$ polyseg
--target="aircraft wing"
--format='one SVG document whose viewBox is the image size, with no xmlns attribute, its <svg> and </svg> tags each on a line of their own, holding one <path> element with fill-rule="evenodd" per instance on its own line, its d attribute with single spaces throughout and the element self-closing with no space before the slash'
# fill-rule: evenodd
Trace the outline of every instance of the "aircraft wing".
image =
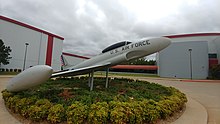
<svg viewBox="0 0 220 124">
<path fill-rule="evenodd" d="M 73 76 L 85 74 L 89 73 L 93 71 L 95 71 L 101 69 L 102 69 L 111 65 L 110 63 L 105 63 L 107 64 L 102 64 L 90 66 L 82 68 L 72 70 L 62 71 L 64 72 L 59 72 L 52 74 L 51 78 L 61 76 Z"/>
</svg>

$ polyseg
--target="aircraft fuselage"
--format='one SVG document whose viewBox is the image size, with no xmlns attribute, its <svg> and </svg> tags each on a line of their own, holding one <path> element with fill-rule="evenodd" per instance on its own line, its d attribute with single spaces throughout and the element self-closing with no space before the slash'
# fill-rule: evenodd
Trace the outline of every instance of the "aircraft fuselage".
<svg viewBox="0 0 220 124">
<path fill-rule="evenodd" d="M 170 38 L 161 37 L 159 38 L 144 39 L 133 43 L 129 42 L 129 44 L 119 44 L 121 45 L 116 44 L 107 48 L 103 50 L 103 53 L 90 59 L 69 68 L 66 71 L 54 73 L 52 74 L 53 70 L 50 66 L 44 65 L 38 65 L 25 70 L 10 80 L 7 85 L 6 88 L 8 91 L 15 92 L 27 89 L 40 84 L 44 82 L 48 79 L 53 77 L 64 76 L 73 76 L 82 74 L 91 73 L 93 74 L 94 71 L 116 65 L 126 61 L 146 56 L 159 51 L 167 47 L 171 42 Z M 92 82 L 91 85 L 90 90 L 92 90 L 93 84 Z M 121 42 L 124 43 L 128 43 L 126 42 Z"/>
<path fill-rule="evenodd" d="M 125 61 L 127 61 L 138 58 L 146 56 L 156 52 L 158 52 L 166 47 L 170 44 L 170 39 L 163 37 L 160 38 L 144 39 L 137 42 L 132 43 L 109 51 L 96 56 L 77 65 L 70 67 L 70 69 L 76 69 L 94 65 L 99 64 L 110 63 L 111 65 L 109 66 L 113 66 Z"/>
</svg>

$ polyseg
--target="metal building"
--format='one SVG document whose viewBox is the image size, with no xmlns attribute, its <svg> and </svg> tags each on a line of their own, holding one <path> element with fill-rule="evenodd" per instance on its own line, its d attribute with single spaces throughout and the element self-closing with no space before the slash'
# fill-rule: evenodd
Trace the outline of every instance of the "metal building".
<svg viewBox="0 0 220 124">
<path fill-rule="evenodd" d="M 60 57 L 62 53 L 62 49 L 64 37 L 59 36 L 51 33 L 35 27 L 16 20 L 5 17 L 0 15 L 0 39 L 2 39 L 6 46 L 10 46 L 12 50 L 11 55 L 12 59 L 10 59 L 10 64 L 6 65 L 1 65 L 1 68 L 10 69 L 20 69 L 22 70 L 30 67 L 36 65 L 43 65 L 45 64 L 51 66 L 56 72 L 56 70 L 60 70 L 61 64 Z"/>
<path fill-rule="evenodd" d="M 208 76 L 209 70 L 212 65 L 219 64 L 220 60 L 220 33 L 197 33 L 195 34 L 189 34 L 177 35 L 165 36 L 172 39 L 172 44 L 163 50 L 159 52 L 157 57 L 158 61 L 158 65 L 159 67 L 158 73 L 160 77 L 184 78 L 201 79 L 206 79 Z"/>
</svg>

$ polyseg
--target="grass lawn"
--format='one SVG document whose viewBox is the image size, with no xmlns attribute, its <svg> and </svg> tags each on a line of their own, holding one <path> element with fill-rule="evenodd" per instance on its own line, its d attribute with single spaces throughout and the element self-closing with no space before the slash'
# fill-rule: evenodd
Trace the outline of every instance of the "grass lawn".
<svg viewBox="0 0 220 124">
<path fill-rule="evenodd" d="M 8 72 L 4 71 L 6 72 L 0 72 L 0 75 L 16 75 L 20 73 L 18 72 Z"/>
</svg>

